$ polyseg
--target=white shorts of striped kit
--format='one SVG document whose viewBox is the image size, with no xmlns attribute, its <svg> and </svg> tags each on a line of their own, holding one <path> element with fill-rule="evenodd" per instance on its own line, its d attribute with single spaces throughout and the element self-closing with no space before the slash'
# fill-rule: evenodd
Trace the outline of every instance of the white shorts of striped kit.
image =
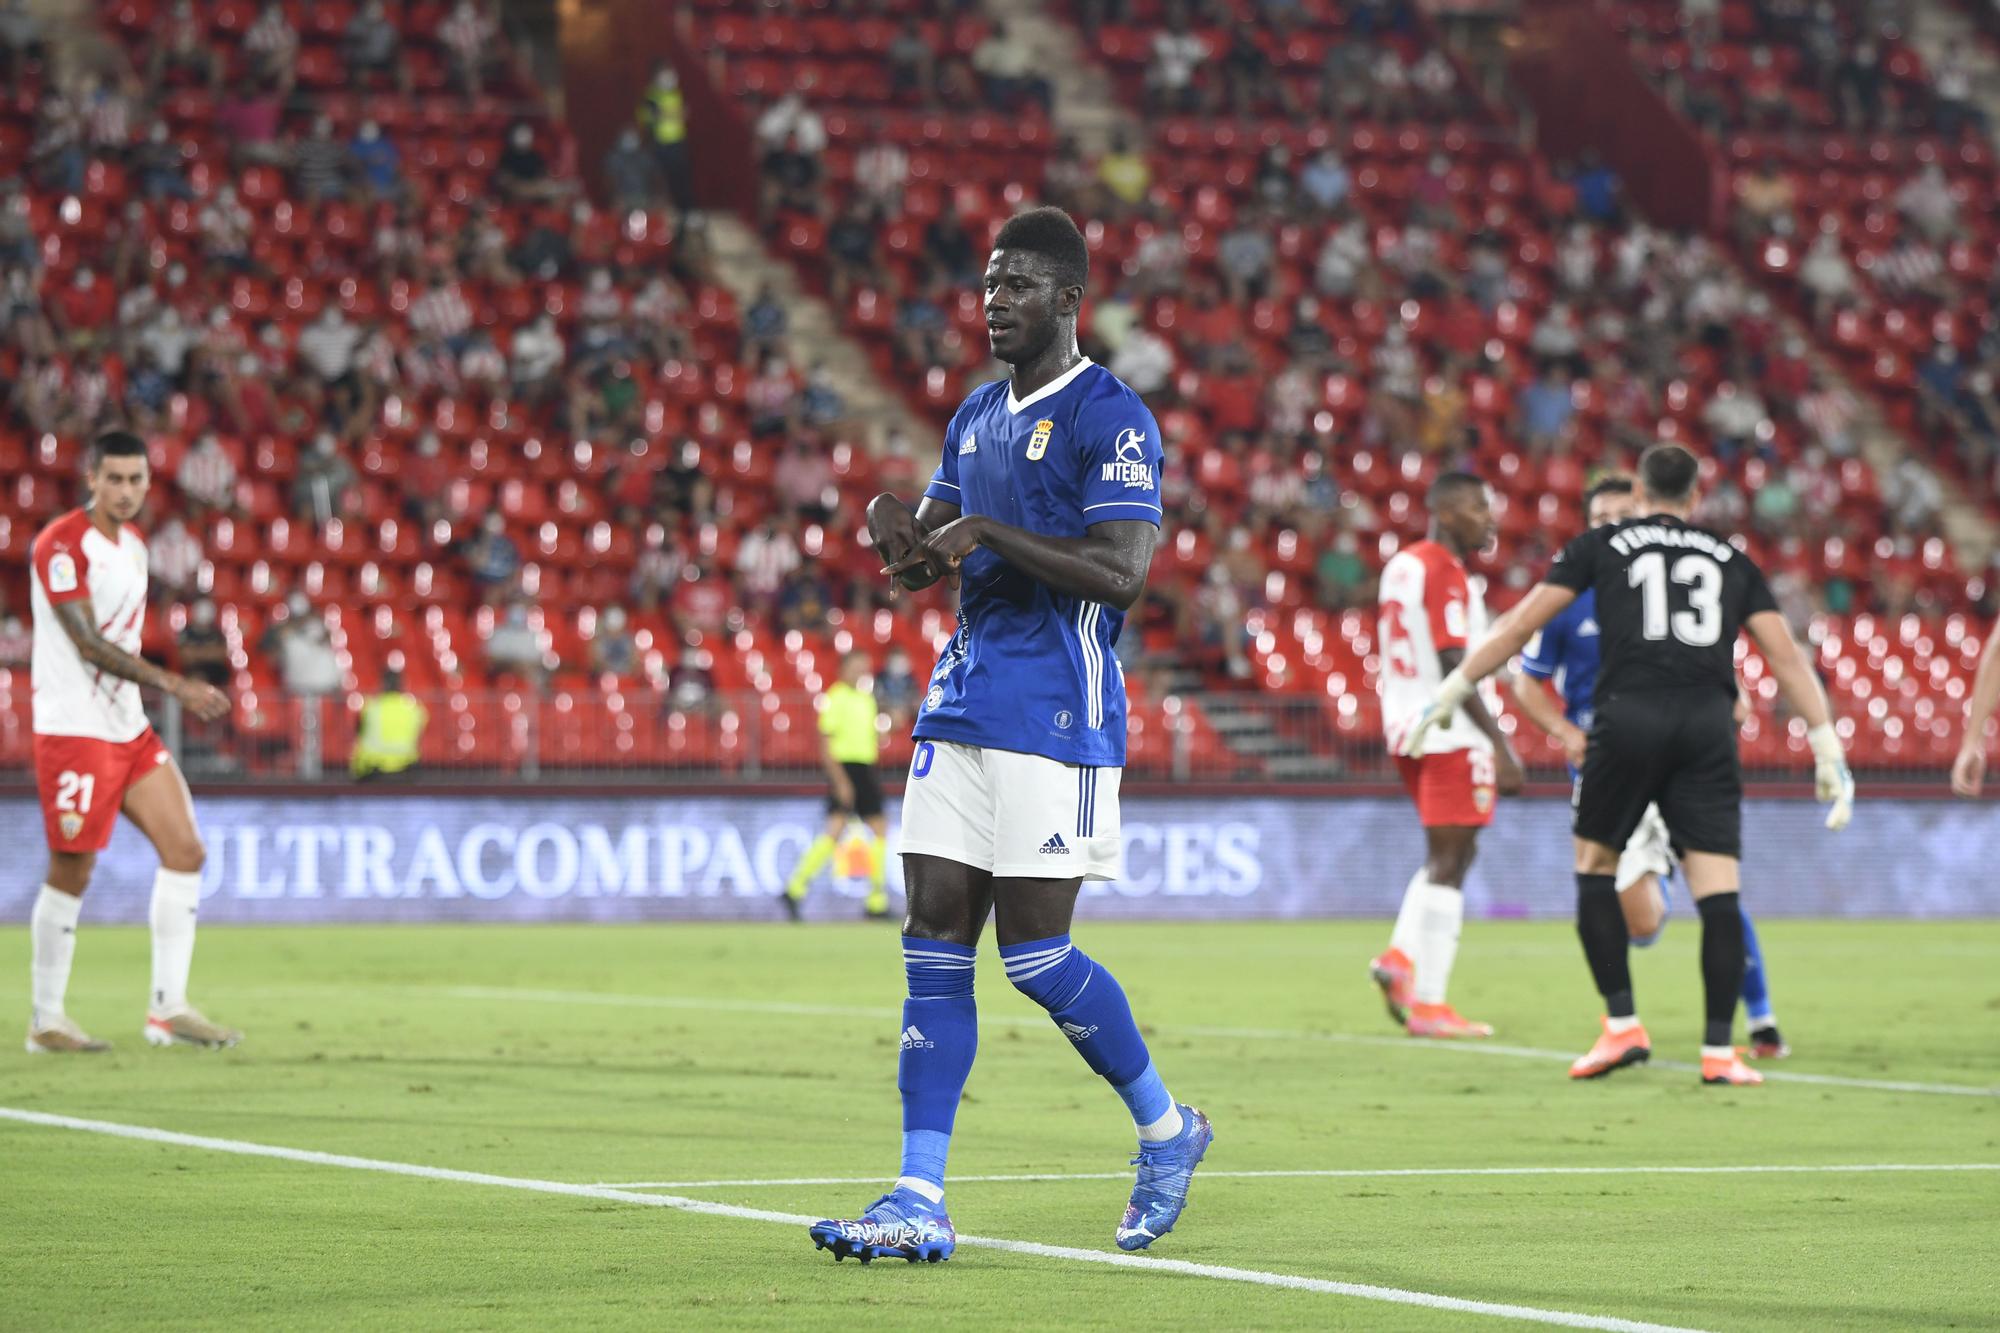
<svg viewBox="0 0 2000 1333">
<path fill-rule="evenodd" d="M 1118 798 L 1122 769 L 1069 765 L 1043 756 L 940 741 L 919 741 L 916 748 L 902 805 L 900 851 L 941 857 L 1004 877 L 1103 880 L 1116 879 L 1124 873 Z"/>
</svg>

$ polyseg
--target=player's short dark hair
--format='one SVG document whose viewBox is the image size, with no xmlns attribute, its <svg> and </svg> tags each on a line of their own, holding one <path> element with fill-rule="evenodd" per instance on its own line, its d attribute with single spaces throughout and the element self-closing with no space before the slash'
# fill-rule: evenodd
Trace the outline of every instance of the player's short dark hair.
<svg viewBox="0 0 2000 1333">
<path fill-rule="evenodd" d="M 1634 479 L 1628 474 L 1620 472 L 1604 474 L 1590 485 L 1584 493 L 1583 500 L 1586 509 L 1597 498 L 1602 495 L 1632 495 L 1635 489 Z"/>
<path fill-rule="evenodd" d="M 88 466 L 94 469 L 107 457 L 148 457 L 148 451 L 145 441 L 136 434 L 121 430 L 113 430 L 101 434 L 92 442 L 87 455 Z"/>
<path fill-rule="evenodd" d="M 1639 475 L 1646 494 L 1653 499 L 1672 503 L 1685 500 L 1691 495 L 1699 476 L 1700 462 L 1691 451 L 1677 444 L 1657 444 L 1647 449 L 1639 460 Z"/>
<path fill-rule="evenodd" d="M 1429 487 L 1426 496 L 1427 507 L 1433 511 L 1456 500 L 1467 493 L 1484 490 L 1487 484 L 1482 478 L 1470 472 L 1459 470 L 1452 470 L 1440 474 Z"/>
<path fill-rule="evenodd" d="M 1082 232 L 1067 212 L 1055 206 L 1038 206 L 1013 215 L 1000 227 L 993 241 L 993 250 L 1010 249 L 1043 255 L 1053 264 L 1057 281 L 1064 286 L 1086 286 L 1089 270 L 1089 251 Z"/>
</svg>

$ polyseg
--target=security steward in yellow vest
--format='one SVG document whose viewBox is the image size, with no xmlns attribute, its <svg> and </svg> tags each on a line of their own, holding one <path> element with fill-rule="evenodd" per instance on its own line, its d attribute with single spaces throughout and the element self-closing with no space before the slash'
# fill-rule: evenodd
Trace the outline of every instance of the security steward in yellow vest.
<svg viewBox="0 0 2000 1333">
<path fill-rule="evenodd" d="M 673 66 L 662 64 L 640 99 L 636 117 L 650 145 L 676 208 L 684 212 L 694 206 L 692 169 L 687 140 L 687 110 L 685 96 Z"/>
<path fill-rule="evenodd" d="M 799 920 L 811 880 L 833 859 L 841 836 L 851 819 L 859 819 L 873 836 L 866 852 L 870 886 L 864 909 L 870 919 L 887 918 L 886 871 L 886 816 L 877 766 L 880 746 L 879 711 L 871 688 L 869 659 L 863 653 L 850 653 L 842 660 L 839 677 L 820 699 L 819 728 L 824 741 L 822 760 L 829 782 L 828 816 L 822 832 L 806 850 L 789 881 L 781 903 L 793 920 Z"/>
<path fill-rule="evenodd" d="M 385 672 L 381 690 L 366 700 L 361 711 L 356 740 L 350 760 L 350 772 L 356 780 L 365 780 L 402 774 L 418 762 L 422 737 L 428 722 L 428 711 L 411 695 L 403 691 L 399 672 Z"/>
</svg>

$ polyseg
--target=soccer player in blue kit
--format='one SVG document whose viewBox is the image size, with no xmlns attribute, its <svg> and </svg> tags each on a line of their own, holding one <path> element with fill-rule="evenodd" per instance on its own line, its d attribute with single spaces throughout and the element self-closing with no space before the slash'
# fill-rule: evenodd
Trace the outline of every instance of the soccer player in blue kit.
<svg viewBox="0 0 2000 1333">
<path fill-rule="evenodd" d="M 938 468 L 915 514 L 894 494 L 870 502 L 869 528 L 889 574 L 910 590 L 947 578 L 960 590 L 957 630 L 935 667 L 912 734 L 917 742 L 901 813 L 907 908 L 902 940 L 907 982 L 898 1070 L 903 1130 L 902 1166 L 892 1189 L 856 1219 L 819 1221 L 809 1235 L 837 1257 L 945 1260 L 956 1243 L 943 1198 L 947 1149 L 978 1041 L 973 985 L 976 944 L 991 913 L 1009 981 L 1037 1004 L 1124 1102 L 1138 1131 L 1137 1180 L 1114 1237 L 1121 1250 L 1141 1250 L 1173 1228 L 1213 1133 L 1206 1116 L 1168 1094 L 1116 978 L 1070 942 L 1071 921 L 1082 883 L 1122 874 L 1118 794 L 1127 736 L 1123 676 L 1115 650 L 1125 616 L 1141 597 L 1161 524 L 1161 444 L 1155 419 L 1132 389 L 1079 353 L 1075 331 L 1089 269 L 1086 241 L 1066 212 L 1044 206 L 1015 215 L 997 231 L 983 282 L 991 350 L 1012 375 L 976 388 L 950 420 Z"/>
<path fill-rule="evenodd" d="M 1563 744 L 1574 777 L 1580 765 L 1591 723 L 1600 656 L 1594 592 L 1586 590 L 1552 619 L 1528 644 L 1512 684 L 1515 698 L 1525 716 Z M 1643 948 L 1657 941 L 1669 914 L 1664 881 L 1673 874 L 1673 854 L 1665 824 L 1656 808 L 1651 808 L 1619 859 L 1615 885 L 1632 943 Z M 1757 935 L 1746 909 L 1742 913 L 1747 963 L 1741 988 L 1754 1057 L 1769 1059 L 1789 1055 L 1776 1023 Z M 1615 524 L 1635 515 L 1634 484 L 1630 477 L 1610 474 L 1594 483 L 1585 494 L 1586 520 L 1591 528 Z M 1587 1055 L 1572 1065 L 1572 1077 L 1600 1077 L 1613 1069 Z M 1560 713 L 1544 682 L 1552 682 L 1562 698 Z"/>
</svg>

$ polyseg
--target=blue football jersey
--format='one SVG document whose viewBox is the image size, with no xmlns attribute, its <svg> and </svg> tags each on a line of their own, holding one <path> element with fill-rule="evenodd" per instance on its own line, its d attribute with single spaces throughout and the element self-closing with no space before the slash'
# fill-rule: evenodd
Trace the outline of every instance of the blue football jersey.
<svg viewBox="0 0 2000 1333">
<path fill-rule="evenodd" d="M 1119 768 L 1126 759 L 1126 705 L 1122 671 L 1115 650 L 1125 615 L 1113 607 L 1055 591 L 982 546 L 963 561 L 957 629 L 937 664 L 912 735 L 1045 756 L 1067 764 Z M 947 428 L 939 466 L 925 495 L 1039 534 L 1080 539 L 1094 523 L 1119 520 L 1161 521 L 1161 445 L 1158 426 L 1136 393 L 1103 368 L 1087 360 L 1022 401 L 1014 398 L 1009 380 L 984 384 L 967 397 Z"/>
<path fill-rule="evenodd" d="M 1587 589 L 1547 623 L 1525 648 L 1520 664 L 1527 675 L 1542 679 L 1553 679 L 1565 702 L 1565 717 L 1583 730 L 1590 730 L 1594 714 L 1593 697 L 1601 660 L 1601 634 L 1595 614 L 1595 592 Z"/>
</svg>

